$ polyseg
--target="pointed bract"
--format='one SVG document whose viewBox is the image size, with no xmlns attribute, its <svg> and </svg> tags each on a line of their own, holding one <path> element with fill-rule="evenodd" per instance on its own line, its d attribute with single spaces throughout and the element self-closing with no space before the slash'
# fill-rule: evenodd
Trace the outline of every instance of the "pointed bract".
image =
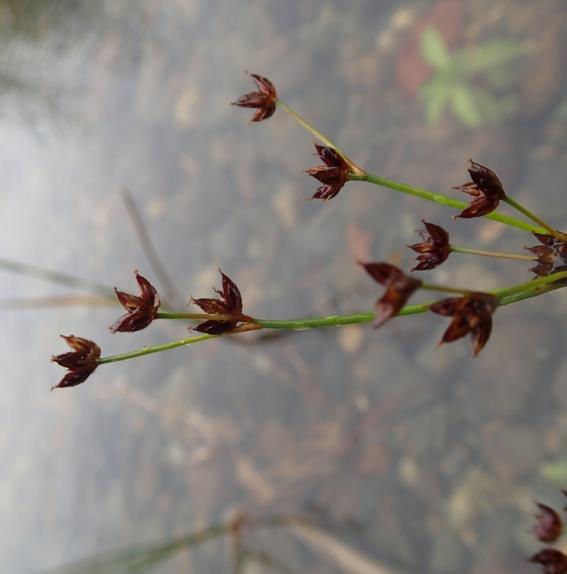
<svg viewBox="0 0 567 574">
<path fill-rule="evenodd" d="M 110 328 L 113 333 L 120 332 L 134 332 L 146 328 L 155 318 L 160 306 L 160 301 L 158 293 L 148 280 L 136 271 L 135 274 L 140 291 L 140 295 L 134 295 L 120 291 L 116 288 L 114 289 L 117 297 L 121 305 L 126 309 L 127 313 L 119 318 Z"/>
<path fill-rule="evenodd" d="M 208 320 L 198 325 L 194 330 L 205 333 L 217 335 L 230 331 L 236 327 L 239 322 L 245 319 L 250 319 L 242 314 L 243 305 L 241 294 L 236 284 L 226 275 L 219 269 L 222 279 L 222 290 L 214 289 L 218 296 L 216 299 L 208 298 L 203 298 L 199 299 L 191 298 L 192 302 L 203 310 L 205 313 L 213 315 L 231 315 L 234 319 L 229 320 Z"/>
<path fill-rule="evenodd" d="M 373 262 L 365 263 L 361 262 L 360 264 L 373 279 L 380 284 L 386 287 L 383 296 L 376 301 L 375 306 L 376 313 L 373 325 L 377 329 L 398 313 L 417 289 L 422 285 L 422 281 L 413 277 L 408 276 L 400 269 L 395 266 L 385 262 Z"/>
<path fill-rule="evenodd" d="M 471 204 L 460 212 L 456 217 L 463 218 L 473 218 L 483 216 L 489 214 L 497 208 L 500 201 L 506 197 L 502 183 L 494 172 L 488 168 L 469 159 L 468 171 L 472 181 L 453 188 L 473 196 Z"/>
<path fill-rule="evenodd" d="M 546 548 L 541 550 L 530 558 L 529 561 L 530 562 L 542 565 L 542 574 L 567 574 L 567 555 L 557 549 L 551 548 Z"/>
<path fill-rule="evenodd" d="M 52 356 L 52 361 L 68 369 L 68 371 L 58 384 L 51 388 L 62 388 L 75 386 L 85 381 L 97 367 L 101 352 L 100 347 L 93 341 L 72 335 L 66 336 L 60 335 L 73 350 L 56 356 Z"/>
<path fill-rule="evenodd" d="M 311 176 L 323 184 L 318 187 L 316 193 L 311 197 L 314 199 L 320 199 L 326 201 L 336 196 L 342 188 L 348 179 L 350 168 L 348 164 L 336 150 L 330 147 L 323 146 L 314 141 L 317 154 L 323 162 L 324 165 L 304 170 Z"/>
<path fill-rule="evenodd" d="M 432 312 L 445 316 L 452 316 L 452 320 L 441 339 L 440 344 L 451 342 L 470 334 L 473 350 L 473 355 L 477 356 L 486 344 L 490 336 L 492 328 L 492 316 L 499 304 L 498 299 L 491 294 L 479 292 L 472 292 L 461 297 L 448 298 L 434 303 L 429 307 Z"/>
<path fill-rule="evenodd" d="M 256 74 L 249 74 L 258 87 L 257 91 L 248 93 L 242 96 L 236 101 L 231 104 L 241 107 L 250 108 L 256 108 L 257 110 L 253 116 L 251 121 L 256 122 L 262 121 L 271 117 L 275 112 L 277 105 L 277 93 L 275 87 L 271 81 L 266 78 Z"/>
<path fill-rule="evenodd" d="M 562 521 L 558 513 L 553 508 L 541 503 L 537 503 L 538 511 L 535 515 L 536 522 L 533 528 L 533 533 L 540 541 L 548 543 L 556 541 L 562 533 L 563 527 Z"/>
<path fill-rule="evenodd" d="M 422 220 L 426 230 L 417 230 L 424 241 L 407 246 L 420 255 L 416 258 L 419 264 L 411 270 L 430 270 L 440 265 L 447 260 L 451 251 L 451 247 L 449 241 L 449 234 L 441 227 L 435 224 Z"/>
</svg>

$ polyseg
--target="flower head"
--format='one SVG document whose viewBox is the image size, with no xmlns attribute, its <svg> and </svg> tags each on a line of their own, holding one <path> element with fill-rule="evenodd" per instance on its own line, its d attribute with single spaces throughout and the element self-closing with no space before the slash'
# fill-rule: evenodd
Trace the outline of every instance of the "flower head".
<svg viewBox="0 0 567 574">
<path fill-rule="evenodd" d="M 61 336 L 73 351 L 54 356 L 50 359 L 69 370 L 58 384 L 51 388 L 62 388 L 75 386 L 85 381 L 96 368 L 101 354 L 101 350 L 97 344 L 90 340 L 72 335 L 67 336 L 61 335 Z"/>
<path fill-rule="evenodd" d="M 257 110 L 250 121 L 257 122 L 270 118 L 275 112 L 277 105 L 277 95 L 275 87 L 269 79 L 256 74 L 249 74 L 258 87 L 257 91 L 248 93 L 242 96 L 236 101 L 231 104 L 241 107 L 250 108 L 256 108 Z"/>
<path fill-rule="evenodd" d="M 537 265 L 530 270 L 536 274 L 542 276 L 547 276 L 554 272 L 567 270 L 567 241 L 545 234 L 533 233 L 540 243 L 540 245 L 525 248 L 537 257 Z"/>
<path fill-rule="evenodd" d="M 442 264 L 448 257 L 451 251 L 451 247 L 449 243 L 449 234 L 442 227 L 422 220 L 426 230 L 417 230 L 424 241 L 407 246 L 420 255 L 417 255 L 418 265 L 411 270 L 430 270 Z"/>
<path fill-rule="evenodd" d="M 556 549 L 550 548 L 546 548 L 541 550 L 529 559 L 530 562 L 540 564 L 542 567 L 543 574 L 567 574 L 567 555 Z"/>
<path fill-rule="evenodd" d="M 494 295 L 480 292 L 472 292 L 460 297 L 449 298 L 433 303 L 430 307 L 431 311 L 440 315 L 453 317 L 441 340 L 440 344 L 451 342 L 470 334 L 473 348 L 473 355 L 477 356 L 483 348 L 490 337 L 492 326 L 492 315 L 498 307 L 499 301 Z"/>
<path fill-rule="evenodd" d="M 483 216 L 490 213 L 496 209 L 500 201 L 505 199 L 506 195 L 501 182 L 495 173 L 487 167 L 469 160 L 468 171 L 472 180 L 460 186 L 453 187 L 474 197 L 469 206 L 459 213 L 456 217 L 465 218 L 473 218 Z"/>
<path fill-rule="evenodd" d="M 141 330 L 148 326 L 155 318 L 160 306 L 160 301 L 159 296 L 156 290 L 147 279 L 135 271 L 136 280 L 139 286 L 140 291 L 140 295 L 134 295 L 120 291 L 116 288 L 114 289 L 117 297 L 121 305 L 126 309 L 127 313 L 119 318 L 110 328 L 113 333 L 120 332 L 132 332 Z"/>
<path fill-rule="evenodd" d="M 384 295 L 376 301 L 375 306 L 376 314 L 374 324 L 374 328 L 378 328 L 399 312 L 414 292 L 422 285 L 422 281 L 413 277 L 408 276 L 401 270 L 395 266 L 384 262 L 371 262 L 369 263 L 360 263 L 369 275 L 380 284 L 386 287 Z"/>
<path fill-rule="evenodd" d="M 552 508 L 541 503 L 536 503 L 539 510 L 535 516 L 536 522 L 533 528 L 534 535 L 542 542 L 554 542 L 562 534 L 563 525 L 559 514 Z"/>
<path fill-rule="evenodd" d="M 225 320 L 208 320 L 198 325 L 194 330 L 210 334 L 221 334 L 234 329 L 240 321 L 248 319 L 242 312 L 243 306 L 241 294 L 236 284 L 226 275 L 219 269 L 222 279 L 222 290 L 214 289 L 218 297 L 216 298 L 201 298 L 199 299 L 191 298 L 192 302 L 203 310 L 206 314 L 228 316 Z"/>
<path fill-rule="evenodd" d="M 312 197 L 314 199 L 319 199 L 326 201 L 336 196 L 347 181 L 350 170 L 349 164 L 345 160 L 335 149 L 318 144 L 314 142 L 317 154 L 323 162 L 323 165 L 305 170 L 310 175 L 322 183 Z"/>
</svg>

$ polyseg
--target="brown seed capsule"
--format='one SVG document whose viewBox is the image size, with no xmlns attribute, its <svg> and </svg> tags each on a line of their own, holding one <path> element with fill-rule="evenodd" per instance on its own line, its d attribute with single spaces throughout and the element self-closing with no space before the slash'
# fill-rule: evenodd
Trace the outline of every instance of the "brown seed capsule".
<svg viewBox="0 0 567 574">
<path fill-rule="evenodd" d="M 534 535 L 542 542 L 553 542 L 557 540 L 562 533 L 563 525 L 559 514 L 552 508 L 541 503 L 536 503 L 538 507 L 539 511 L 535 516 L 536 522 L 533 528 Z"/>
<path fill-rule="evenodd" d="M 323 146 L 314 142 L 317 154 L 324 164 L 313 168 L 307 169 L 306 172 L 323 184 L 318 187 L 316 193 L 311 197 L 314 199 L 320 199 L 326 201 L 336 196 L 347 181 L 350 172 L 350 168 L 348 164 L 340 154 L 334 148 Z"/>
<path fill-rule="evenodd" d="M 257 110 L 253 116 L 251 121 L 256 122 L 262 121 L 271 117 L 275 112 L 277 105 L 277 95 L 275 87 L 269 79 L 256 74 L 249 74 L 258 87 L 257 91 L 248 93 L 242 96 L 236 101 L 231 104 L 241 107 L 250 108 L 256 108 Z"/>
<path fill-rule="evenodd" d="M 119 318 L 110 328 L 113 333 L 120 332 L 134 332 L 145 328 L 154 320 L 160 306 L 160 300 L 156 290 L 147 279 L 135 271 L 136 280 L 140 289 L 140 295 L 134 295 L 120 291 L 116 288 L 114 289 L 117 297 L 122 306 L 126 309 L 127 313 Z"/>
<path fill-rule="evenodd" d="M 386 287 L 384 295 L 376 301 L 375 306 L 376 313 L 374 322 L 373 324 L 374 328 L 378 328 L 398 313 L 403 307 L 414 292 L 422 285 L 422 281 L 413 277 L 408 276 L 401 270 L 395 266 L 385 262 L 375 262 L 363 263 L 359 263 L 373 279 L 380 284 Z"/>
<path fill-rule="evenodd" d="M 453 188 L 473 196 L 473 199 L 469 206 L 459 213 L 456 217 L 465 218 L 473 218 L 483 216 L 490 213 L 496 209 L 500 201 L 505 199 L 506 195 L 501 182 L 494 172 L 488 168 L 469 159 L 468 171 L 472 181 Z"/>
<path fill-rule="evenodd" d="M 525 248 L 537 257 L 537 265 L 530 270 L 536 274 L 542 276 L 546 276 L 558 271 L 563 271 L 567 270 L 567 241 L 545 234 L 533 233 L 540 243 L 540 245 Z"/>
<path fill-rule="evenodd" d="M 439 301 L 430 306 L 430 310 L 435 313 L 453 318 L 441 339 L 440 344 L 451 342 L 470 334 L 473 348 L 473 355 L 477 356 L 483 348 L 490 337 L 492 326 L 492 315 L 497 308 L 499 303 L 497 298 L 490 294 L 478 292 L 472 292 L 461 297 L 450 298 Z"/>
<path fill-rule="evenodd" d="M 530 562 L 540 564 L 542 567 L 543 574 L 567 574 L 567 555 L 556 549 L 550 548 L 546 548 L 541 550 L 529 559 Z"/>
<path fill-rule="evenodd" d="M 52 391 L 55 388 L 62 388 L 75 386 L 85 381 L 98 366 L 98 360 L 101 354 L 101 350 L 97 344 L 90 340 L 72 335 L 67 336 L 61 335 L 61 336 L 73 351 L 54 356 L 50 359 L 69 370 L 58 384 L 52 387 Z"/>
<path fill-rule="evenodd" d="M 191 298 L 192 302 L 203 310 L 205 313 L 213 315 L 228 315 L 232 317 L 231 320 L 208 320 L 198 325 L 194 330 L 201 332 L 215 335 L 225 333 L 234 329 L 240 321 L 245 321 L 251 319 L 242 314 L 243 305 L 241 294 L 236 284 L 226 275 L 219 269 L 222 279 L 222 290 L 214 289 L 218 296 L 217 298 L 201 298 L 199 299 Z"/>
<path fill-rule="evenodd" d="M 426 230 L 417 230 L 424 241 L 407 246 L 420 255 L 416 258 L 419 264 L 411 270 L 430 270 L 442 264 L 448 257 L 451 251 L 451 247 L 449 243 L 449 234 L 441 227 L 435 224 L 422 220 Z"/>
</svg>

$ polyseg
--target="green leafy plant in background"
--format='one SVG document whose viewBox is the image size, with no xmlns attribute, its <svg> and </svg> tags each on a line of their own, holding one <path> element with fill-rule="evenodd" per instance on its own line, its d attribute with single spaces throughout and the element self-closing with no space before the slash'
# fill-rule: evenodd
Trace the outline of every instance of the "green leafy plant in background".
<svg viewBox="0 0 567 574">
<path fill-rule="evenodd" d="M 493 124 L 501 121 L 515 112 L 518 107 L 517 99 L 510 91 L 514 81 L 514 74 L 509 64 L 525 52 L 524 46 L 516 42 L 503 40 L 487 42 L 479 45 L 473 49 L 460 50 L 450 53 L 444 39 L 436 29 L 428 28 L 423 32 L 421 40 L 421 51 L 424 58 L 434 71 L 432 78 L 420 89 L 420 97 L 424 100 L 426 117 L 429 124 L 436 124 L 448 108 L 464 126 L 473 128 L 489 122 Z"/>
</svg>

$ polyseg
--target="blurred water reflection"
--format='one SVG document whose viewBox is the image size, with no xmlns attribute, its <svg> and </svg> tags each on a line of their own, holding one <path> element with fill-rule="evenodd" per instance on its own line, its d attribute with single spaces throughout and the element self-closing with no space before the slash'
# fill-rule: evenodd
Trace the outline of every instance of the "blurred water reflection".
<svg viewBox="0 0 567 574">
<path fill-rule="evenodd" d="M 559 227 L 566 214 L 563 194 L 565 115 L 561 34 L 565 6 L 551 0 L 519 5 L 511 0 L 383 2 L 349 1 L 203 0 L 74 2 L 0 1 L 0 257 L 70 273 L 93 282 L 132 290 L 134 269 L 153 274 L 121 195 L 127 187 L 141 212 L 162 261 L 176 282 L 180 307 L 188 295 L 208 295 L 219 265 L 239 283 L 249 312 L 270 318 L 370 308 L 377 294 L 353 262 L 361 257 L 410 259 L 404 248 L 422 218 L 445 223 L 461 242 L 519 250 L 531 240 L 488 223 L 454 224 L 442 209 L 359 185 L 325 205 L 305 202 L 315 187 L 300 171 L 313 164 L 311 140 L 281 113 L 261 125 L 248 126 L 248 114 L 227 104 L 250 88 L 244 69 L 269 75 L 288 100 L 359 161 L 389 176 L 443 191 L 462 180 L 468 156 L 493 166 L 520 198 L 536 208 Z M 97 340 L 107 355 L 186 336 L 184 324 L 161 324 L 141 333 L 111 337 L 106 328 L 117 315 L 115 308 L 83 306 L 3 310 L 0 514 L 3 567 L 10 572 L 38 571 L 105 550 L 165 538 L 218 522 L 233 508 L 256 512 L 315 512 L 342 543 L 370 559 L 403 572 L 531 572 L 524 559 L 534 548 L 527 534 L 533 497 L 555 498 L 558 485 L 565 487 L 567 366 L 564 358 L 565 294 L 557 293 L 501 311 L 490 346 L 473 362 L 464 344 L 433 351 L 444 325 L 428 316 L 396 322 L 380 333 L 356 326 L 341 331 L 304 333 L 252 346 L 221 341 L 99 369 L 88 384 L 65 392 L 47 393 L 62 372 L 47 360 L 63 348 L 57 334 L 73 333 Z M 469 130 L 449 113 L 433 126 L 426 124 L 422 102 L 402 78 L 421 74 L 423 65 L 408 45 L 425 17 L 429 25 L 454 30 L 452 45 L 460 47 L 503 36 L 532 47 L 518 63 L 512 91 L 521 104 L 508 120 Z M 527 271 L 516 264 L 454 260 L 434 278 L 488 288 L 524 279 Z M 257 543 L 297 572 L 344 572 L 334 559 L 285 535 L 267 533 Z M 226 544 L 212 542 L 159 571 L 228 572 Z M 28 277 L 1 272 L 0 299 L 72 295 L 71 290 Z"/>
</svg>

